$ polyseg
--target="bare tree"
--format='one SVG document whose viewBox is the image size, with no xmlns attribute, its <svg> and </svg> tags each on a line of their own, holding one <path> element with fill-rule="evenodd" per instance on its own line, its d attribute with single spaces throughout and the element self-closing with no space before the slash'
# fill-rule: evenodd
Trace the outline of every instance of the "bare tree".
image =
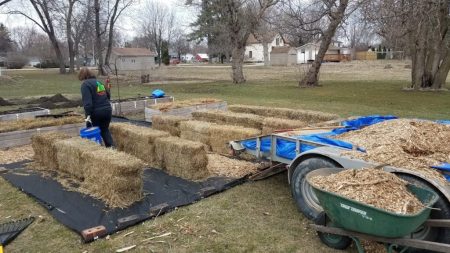
<svg viewBox="0 0 450 253">
<path fill-rule="evenodd" d="M 4 0 L 0 1 L 0 6 L 1 6 L 11 1 L 12 0 Z"/>
<path fill-rule="evenodd" d="M 141 23 L 142 28 L 142 32 L 145 37 L 149 38 L 153 45 L 154 50 L 156 50 L 158 57 L 158 63 L 161 67 L 162 59 L 161 55 L 162 53 L 162 47 L 165 40 L 170 44 L 172 35 L 174 30 L 175 18 L 175 14 L 174 10 L 169 8 L 160 2 L 154 0 L 150 0 L 147 4 L 143 10 Z"/>
</svg>

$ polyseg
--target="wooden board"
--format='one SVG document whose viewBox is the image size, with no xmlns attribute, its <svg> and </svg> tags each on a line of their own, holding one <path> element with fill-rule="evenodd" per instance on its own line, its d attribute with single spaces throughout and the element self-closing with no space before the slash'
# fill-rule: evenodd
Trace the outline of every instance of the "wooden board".
<svg viewBox="0 0 450 253">
<path fill-rule="evenodd" d="M 154 115 L 158 115 L 162 114 L 167 115 L 181 116 L 190 117 L 192 116 L 192 112 L 204 110 L 222 110 L 226 111 L 227 109 L 227 102 L 223 101 L 219 102 L 204 104 L 195 105 L 181 108 L 172 109 L 168 111 L 164 112 L 162 112 L 158 110 L 147 108 L 145 108 L 145 119 L 147 122 L 151 122 L 153 114 Z"/>
<path fill-rule="evenodd" d="M 17 113 L 10 114 L 0 115 L 0 121 L 7 121 L 25 119 L 31 119 L 36 117 L 34 116 L 43 115 L 47 115 L 51 113 L 49 109 L 41 108 L 40 109 L 40 110 L 31 111 L 27 112 Z"/>
<path fill-rule="evenodd" d="M 31 143 L 31 138 L 34 134 L 54 131 L 63 132 L 71 136 L 78 136 L 81 128 L 85 127 L 85 123 L 78 123 L 76 124 L 72 124 L 60 126 L 55 126 L 39 128 L 27 130 L 22 130 L 10 132 L 0 133 L 0 149 L 26 145 Z"/>
<path fill-rule="evenodd" d="M 171 96 L 167 96 L 169 97 L 157 98 L 140 99 L 133 101 L 129 101 L 117 102 L 111 103 L 112 109 L 112 114 L 115 115 L 120 115 L 124 114 L 129 113 L 143 112 L 145 108 L 149 105 L 152 105 L 162 103 L 173 102 L 174 100 L 175 99 Z"/>
</svg>

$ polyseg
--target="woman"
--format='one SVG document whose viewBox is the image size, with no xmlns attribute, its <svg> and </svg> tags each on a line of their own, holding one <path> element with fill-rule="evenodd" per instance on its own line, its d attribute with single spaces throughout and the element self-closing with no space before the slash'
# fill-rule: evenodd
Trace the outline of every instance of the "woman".
<svg viewBox="0 0 450 253">
<path fill-rule="evenodd" d="M 83 81 L 81 88 L 82 100 L 85 112 L 86 119 L 87 121 L 91 120 L 92 126 L 96 126 L 100 128 L 103 141 L 106 147 L 110 147 L 113 146 L 113 140 L 111 134 L 109 130 L 109 125 L 111 121 L 112 114 L 112 110 L 110 102 L 110 95 L 109 90 L 105 89 L 104 85 L 98 81 L 92 71 L 87 68 L 82 68 L 79 73 L 78 77 L 80 81 Z"/>
</svg>

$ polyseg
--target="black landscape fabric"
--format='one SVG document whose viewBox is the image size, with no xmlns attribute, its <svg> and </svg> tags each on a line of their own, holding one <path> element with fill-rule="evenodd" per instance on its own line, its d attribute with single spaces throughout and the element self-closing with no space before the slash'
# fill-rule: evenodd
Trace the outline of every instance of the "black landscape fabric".
<svg viewBox="0 0 450 253">
<path fill-rule="evenodd" d="M 242 183 L 245 179 L 210 178 L 202 182 L 195 182 L 169 175 L 163 171 L 155 169 L 146 169 L 144 173 L 144 199 L 125 209 L 108 209 L 101 201 L 78 192 L 67 191 L 56 181 L 51 178 L 42 176 L 39 172 L 24 168 L 26 161 L 0 166 L 6 168 L 7 172 L 0 174 L 4 179 L 36 200 L 47 209 L 50 214 L 61 223 L 80 234 L 83 230 L 102 225 L 106 227 L 107 235 L 172 210 L 176 207 L 187 205 Z"/>
</svg>

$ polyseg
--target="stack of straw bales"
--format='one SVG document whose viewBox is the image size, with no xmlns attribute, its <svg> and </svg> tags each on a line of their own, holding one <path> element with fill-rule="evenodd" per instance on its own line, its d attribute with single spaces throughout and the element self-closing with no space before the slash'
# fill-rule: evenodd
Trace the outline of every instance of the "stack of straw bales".
<svg viewBox="0 0 450 253">
<path fill-rule="evenodd" d="M 169 132 L 171 135 L 176 136 L 180 136 L 180 131 L 179 126 L 182 121 L 186 121 L 190 119 L 187 117 L 178 116 L 172 115 L 155 115 L 153 116 L 152 117 L 152 128 L 163 131 Z"/>
<path fill-rule="evenodd" d="M 282 130 L 295 129 L 305 127 L 309 124 L 307 122 L 298 120 L 294 120 L 278 118 L 268 117 L 270 118 L 264 118 L 262 130 L 262 134 L 268 134 L 272 133 L 277 130 Z"/>
<path fill-rule="evenodd" d="M 259 129 L 239 127 L 234 126 L 230 125 L 221 125 L 213 123 L 200 121 L 185 121 L 180 124 L 181 137 L 187 139 L 194 141 L 199 141 L 209 146 L 212 151 L 218 153 L 225 154 L 229 154 L 229 149 L 227 145 L 228 142 L 234 140 L 248 138 L 260 135 L 262 133 Z"/>
<path fill-rule="evenodd" d="M 59 140 L 67 139 L 71 137 L 66 134 L 55 132 L 49 132 L 45 133 L 39 134 L 32 136 L 32 145 L 34 152 L 34 158 L 36 162 L 38 162 L 45 167 L 50 170 L 58 170 L 57 155 L 57 149 L 54 144 Z"/>
<path fill-rule="evenodd" d="M 205 145 L 201 143 L 187 140 L 177 137 L 166 137 L 164 138 L 159 138 L 155 140 L 156 151 L 158 158 L 163 161 L 163 167 L 169 174 L 192 180 L 203 179 L 209 175 L 207 167 L 208 159 Z"/>
<path fill-rule="evenodd" d="M 195 120 L 211 122 L 219 124 L 235 125 L 240 126 L 251 128 L 262 129 L 263 121 L 263 117 L 254 114 L 242 113 L 237 113 L 225 111 L 213 110 L 208 111 L 203 111 L 193 112 L 192 115 Z"/>
<path fill-rule="evenodd" d="M 228 107 L 230 111 L 241 113 L 247 113 L 254 114 L 266 117 L 272 117 L 303 121 L 309 123 L 313 123 L 330 120 L 337 119 L 338 115 L 327 113 L 320 112 L 316 111 L 295 109 L 284 108 L 266 107 L 260 106 L 238 105 L 232 105 Z"/>
<path fill-rule="evenodd" d="M 110 125 L 110 129 L 117 148 L 119 150 L 135 156 L 141 159 L 146 162 L 150 166 L 156 168 L 162 168 L 162 161 L 157 158 L 155 150 L 155 139 L 163 137 L 168 137 L 171 135 L 167 132 L 151 129 L 152 128 L 142 127 L 125 123 L 115 123 Z"/>
<path fill-rule="evenodd" d="M 128 154 L 110 149 L 106 149 L 90 141 L 76 137 L 75 139 L 59 133 L 46 133 L 33 136 L 32 140 L 32 144 L 36 157 L 36 161 L 48 169 L 53 170 L 70 175 L 74 179 L 80 180 L 80 190 L 85 193 L 102 200 L 110 207 L 125 207 L 142 198 L 142 172 L 144 165 L 141 160 Z"/>
</svg>

